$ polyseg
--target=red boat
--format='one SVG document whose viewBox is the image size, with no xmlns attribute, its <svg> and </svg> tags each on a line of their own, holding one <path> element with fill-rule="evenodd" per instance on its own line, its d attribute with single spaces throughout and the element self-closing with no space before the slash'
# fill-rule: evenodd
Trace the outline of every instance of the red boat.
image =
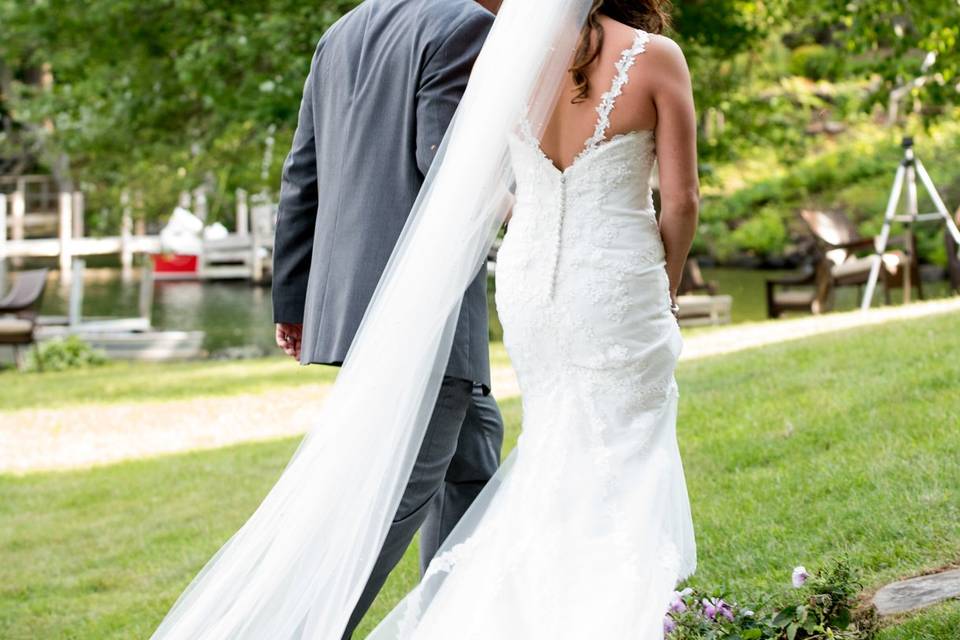
<svg viewBox="0 0 960 640">
<path fill-rule="evenodd" d="M 199 279 L 199 257 L 195 255 L 161 254 L 152 255 L 155 279 L 160 280 L 195 280 Z"/>
</svg>

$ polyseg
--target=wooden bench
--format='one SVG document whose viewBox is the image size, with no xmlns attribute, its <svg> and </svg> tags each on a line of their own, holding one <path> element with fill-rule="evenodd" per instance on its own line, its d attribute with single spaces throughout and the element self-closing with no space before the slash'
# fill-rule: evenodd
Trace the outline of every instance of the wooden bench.
<svg viewBox="0 0 960 640">
<path fill-rule="evenodd" d="M 731 318 L 733 297 L 729 295 L 683 295 L 678 297 L 677 301 L 680 308 L 680 324 L 685 327 L 730 324 Z"/>
</svg>

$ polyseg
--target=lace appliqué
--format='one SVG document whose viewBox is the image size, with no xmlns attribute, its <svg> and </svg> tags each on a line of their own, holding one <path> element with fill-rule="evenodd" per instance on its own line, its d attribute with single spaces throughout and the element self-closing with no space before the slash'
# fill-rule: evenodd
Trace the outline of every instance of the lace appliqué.
<svg viewBox="0 0 960 640">
<path fill-rule="evenodd" d="M 623 51 L 620 59 L 616 64 L 617 74 L 609 91 L 602 96 L 599 104 L 596 109 L 599 116 L 599 120 L 593 136 L 588 140 L 583 151 L 578 155 L 577 159 L 583 156 L 604 141 L 610 125 L 610 115 L 615 105 L 617 98 L 622 94 L 623 88 L 629 81 L 629 71 L 639 55 L 645 52 L 651 36 L 643 30 L 638 30 L 633 46 Z"/>
</svg>

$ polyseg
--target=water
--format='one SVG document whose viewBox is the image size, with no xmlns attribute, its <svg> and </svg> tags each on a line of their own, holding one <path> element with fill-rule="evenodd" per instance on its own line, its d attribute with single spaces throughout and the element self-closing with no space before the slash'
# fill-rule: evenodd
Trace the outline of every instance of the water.
<svg viewBox="0 0 960 640">
<path fill-rule="evenodd" d="M 157 281 L 155 285 L 152 313 L 153 324 L 157 329 L 190 331 L 200 330 L 205 332 L 204 348 L 212 353 L 233 347 L 253 347 L 265 353 L 275 350 L 270 287 L 251 286 L 245 282 L 189 282 Z M 139 281 L 124 282 L 117 269 L 88 269 L 85 276 L 83 310 L 83 316 L 134 317 L 138 315 Z M 62 284 L 55 272 L 48 284 L 41 309 L 41 315 L 64 316 L 68 311 L 69 287 Z"/>
<path fill-rule="evenodd" d="M 235 347 L 251 347 L 263 353 L 271 353 L 274 349 L 270 288 L 253 286 L 243 282 L 156 282 L 153 309 L 154 327 L 170 330 L 200 330 L 206 333 L 204 348 L 212 353 Z M 139 284 L 137 279 L 124 283 L 118 269 L 101 268 L 86 270 L 83 312 L 85 316 L 135 317 L 138 313 Z M 782 272 L 718 268 L 703 270 L 705 279 L 718 282 L 720 293 L 733 295 L 733 322 L 738 323 L 766 319 L 765 279 L 780 276 Z M 61 284 L 58 274 L 54 272 L 43 301 L 42 315 L 67 315 L 69 288 Z M 859 302 L 858 291 L 854 286 L 838 290 L 835 307 L 839 310 L 855 309 Z M 493 303 L 491 286 L 490 304 L 491 314 L 491 339 L 500 340 L 502 334 Z M 928 297 L 947 295 L 947 289 L 943 283 L 924 284 Z M 899 290 L 893 292 L 894 302 L 898 301 L 901 295 Z"/>
</svg>

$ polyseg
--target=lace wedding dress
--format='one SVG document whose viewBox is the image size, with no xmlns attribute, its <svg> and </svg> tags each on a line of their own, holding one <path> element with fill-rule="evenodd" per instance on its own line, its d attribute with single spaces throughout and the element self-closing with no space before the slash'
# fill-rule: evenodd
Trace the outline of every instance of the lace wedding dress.
<svg viewBox="0 0 960 640">
<path fill-rule="evenodd" d="M 686 487 L 675 432 L 678 390 L 673 376 L 682 341 L 670 305 L 663 247 L 651 198 L 650 178 L 656 154 L 653 132 L 637 131 L 608 140 L 609 118 L 637 56 L 643 53 L 650 36 L 639 30 L 634 46 L 622 53 L 611 89 L 602 97 L 596 131 L 572 166 L 561 172 L 545 154 L 528 128 L 510 142 L 517 182 L 516 205 L 498 258 L 497 303 L 507 348 L 518 375 L 523 399 L 523 432 L 515 452 L 432 563 L 423 581 L 373 632 L 372 639 L 472 640 L 649 640 L 663 637 L 662 622 L 675 583 L 695 570 L 695 545 Z"/>
</svg>

